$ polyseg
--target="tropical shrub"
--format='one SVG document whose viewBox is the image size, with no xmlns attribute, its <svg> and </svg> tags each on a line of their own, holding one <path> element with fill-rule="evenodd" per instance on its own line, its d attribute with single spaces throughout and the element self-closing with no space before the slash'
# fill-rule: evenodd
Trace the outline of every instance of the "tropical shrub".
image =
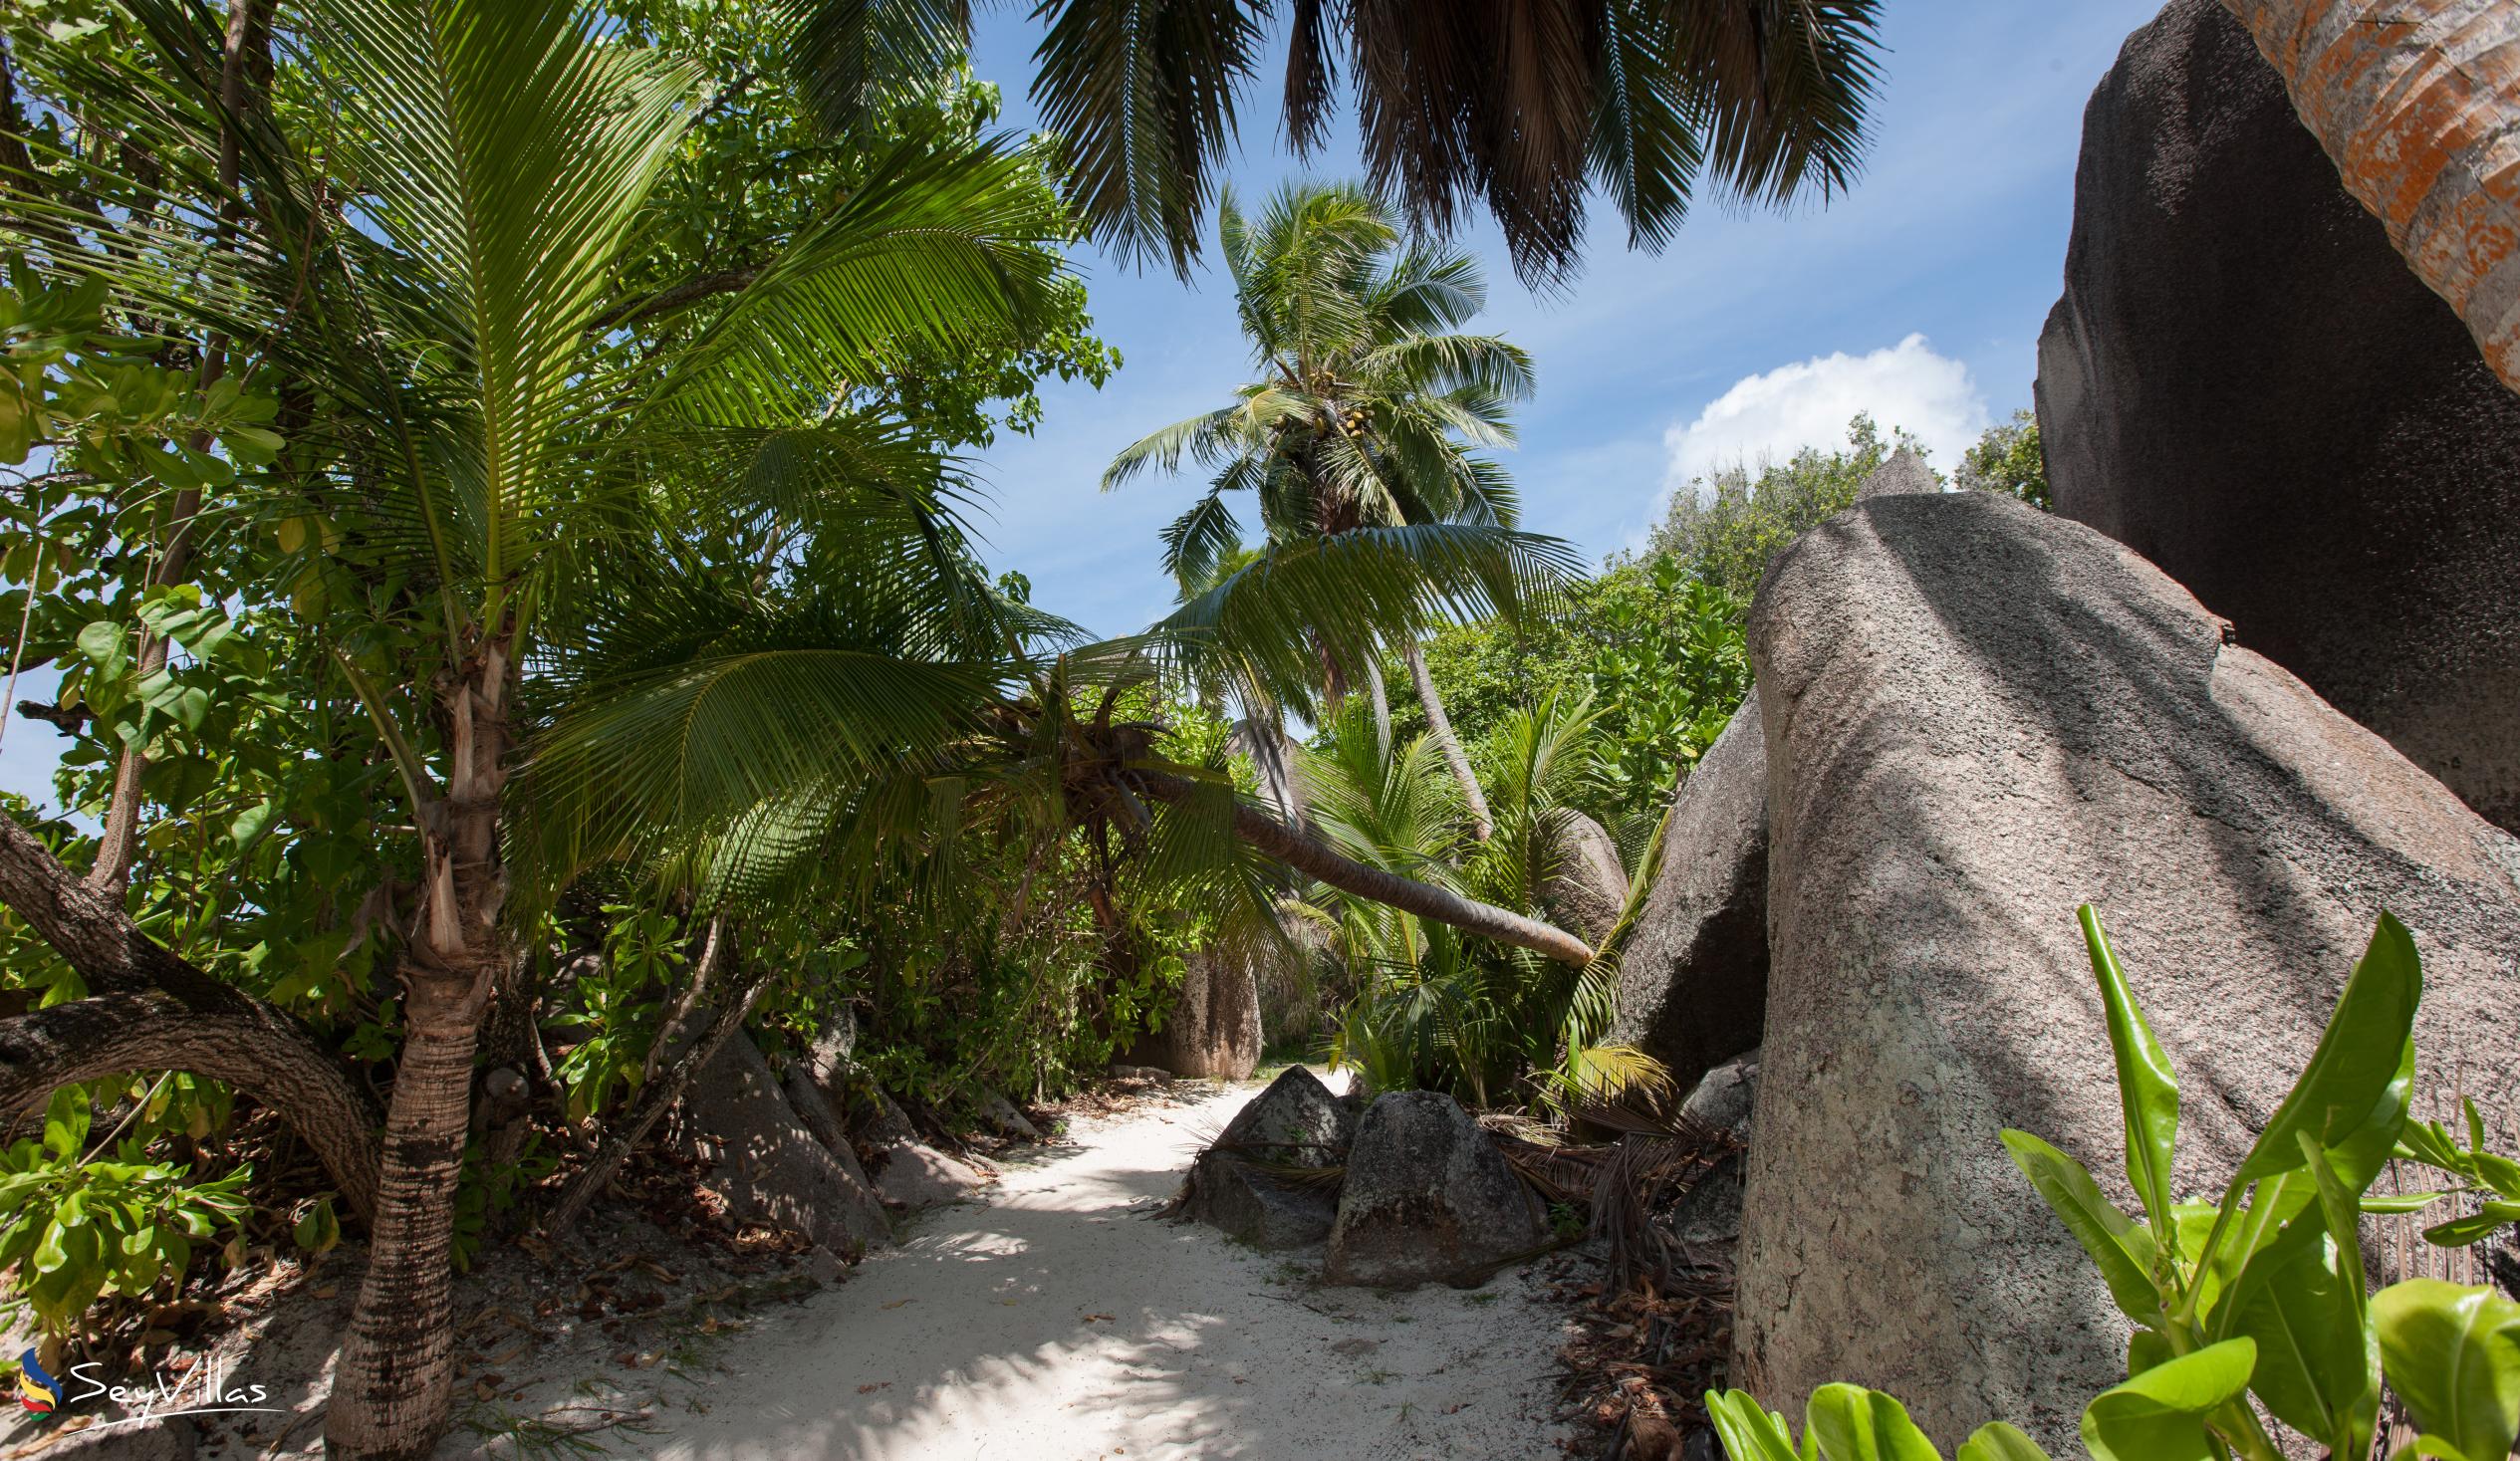
<svg viewBox="0 0 2520 1461">
<path fill-rule="evenodd" d="M 2052 507 L 2043 446 L 2036 415 L 2023 408 L 2006 421 L 1992 425 L 1966 452 L 1953 474 L 1953 485 L 1962 489 L 1987 491 L 2010 496 L 2045 511 Z"/>
<path fill-rule="evenodd" d="M 2434 1243 L 2472 1243 L 2520 1215 L 2520 1166 L 2483 1149 L 2482 1123 L 2467 1104 L 2470 1144 L 2463 1149 L 2444 1127 L 2408 1120 L 2416 1061 L 2411 1031 L 2422 990 L 2419 957 L 2405 928 L 2385 911 L 2309 1063 L 2214 1204 L 2177 1200 L 2171 1185 L 2179 1104 L 2175 1075 L 2132 995 L 2096 913 L 2079 910 L 2109 1027 L 2126 1129 L 2126 1174 L 2142 1216 L 2118 1209 L 2080 1162 L 2030 1133 L 2007 1129 L 2002 1137 L 2016 1164 L 2093 1260 L 2120 1310 L 2135 1324 L 2127 1382 L 2092 1399 L 2081 1420 L 2082 1441 L 2098 1461 L 2279 1461 L 2288 1451 L 2260 1411 L 2339 1461 L 2359 1461 L 2372 1449 L 2385 1381 L 2424 1431 L 2396 1456 L 2488 1461 L 2507 1455 L 2520 1428 L 2520 1306 L 2487 1289 L 2413 1278 L 2370 1294 L 2358 1225 L 2361 1212 L 2417 1212 L 2451 1193 L 2370 1196 L 2371 1184 L 2393 1158 L 2437 1167 L 2462 1180 L 2462 1194 L 2492 1193 L 2477 1213 L 2427 1230 Z M 1784 1420 L 1741 1391 L 1706 1395 L 1707 1408 L 1735 1461 L 1926 1460 L 1940 1456 L 1892 1398 L 1856 1386 L 1831 1384 L 1812 1395 L 1799 1451 Z M 1959 1461 L 2021 1461 L 2046 1455 L 2018 1430 L 1999 1422 L 1979 1429 L 1962 1448 Z"/>
<path fill-rule="evenodd" d="M 237 1224 L 249 1207 L 239 1192 L 251 1178 L 251 1166 L 239 1166 L 215 1180 L 194 1180 L 184 1167 L 147 1157 L 147 1129 L 120 1139 L 110 1160 L 85 1152 L 90 1126 L 90 1094 L 73 1087 L 55 1094 L 47 1107 L 40 1141 L 19 1139 L 0 1155 L 0 1265 L 9 1265 L 10 1307 L 23 1309 L 45 1336 L 59 1337 L 76 1331 L 90 1305 L 101 1298 L 145 1296 L 164 1283 L 180 1284 L 193 1262 L 194 1246 Z"/>
<path fill-rule="evenodd" d="M 1312 904 L 1334 927 L 1350 980 L 1327 1047 L 1332 1064 L 1353 1068 L 1369 1091 L 1441 1089 L 1476 1106 L 1522 1101 L 1553 1112 L 1635 1087 L 1667 1088 L 1668 1074 L 1642 1053 L 1604 1042 L 1617 996 L 1615 958 L 1599 957 L 1582 969 L 1554 962 L 1332 889 L 1315 892 Z M 1588 700 L 1552 700 L 1510 713 L 1476 749 L 1482 782 L 1491 789 L 1492 833 L 1480 842 L 1428 736 L 1384 749 L 1362 705 L 1352 702 L 1302 757 L 1302 772 L 1320 834 L 1352 857 L 1537 915 L 1565 854 L 1555 832 L 1562 814 L 1603 812 L 1610 794 L 1598 717 Z M 1652 871 L 1633 868 L 1630 916 Z"/>
<path fill-rule="evenodd" d="M 1688 574 L 1748 602 L 1770 559 L 1801 534 L 1851 505 L 1864 481 L 1899 447 L 1922 448 L 1913 436 L 1895 427 L 1888 440 L 1869 413 L 1858 413 L 1849 423 L 1846 449 L 1828 451 L 1806 446 L 1784 462 L 1738 463 L 1687 483 L 1673 494 L 1663 522 L 1651 532 L 1651 549 L 1678 559 Z"/>
<path fill-rule="evenodd" d="M 1553 698 L 1567 704 L 1589 697 L 1600 747 L 1604 822 L 1659 818 L 1677 781 L 1709 747 L 1750 690 L 1750 672 L 1741 626 L 1745 601 L 1691 575 L 1678 558 L 1659 553 L 1618 562 L 1570 591 L 1563 613 L 1517 625 L 1494 618 L 1439 629 L 1425 643 L 1425 665 L 1462 738 L 1484 741 L 1514 716 Z M 1405 675 L 1386 665 L 1392 683 L 1394 734 L 1405 738 L 1422 730 L 1426 721 Z"/>
</svg>

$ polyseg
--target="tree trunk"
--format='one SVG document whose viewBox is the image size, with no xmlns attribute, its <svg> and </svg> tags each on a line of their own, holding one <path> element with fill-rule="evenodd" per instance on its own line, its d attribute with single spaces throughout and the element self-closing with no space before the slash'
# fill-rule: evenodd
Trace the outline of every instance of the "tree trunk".
<svg viewBox="0 0 2520 1461">
<path fill-rule="evenodd" d="M 732 1001 L 665 1067 L 660 1077 L 647 1081 L 630 1110 L 613 1122 L 611 1132 L 589 1165 L 574 1178 L 542 1226 L 547 1233 L 566 1233 L 572 1228 L 659 1118 L 678 1100 L 698 1072 L 706 1068 L 739 1029 L 768 981 L 766 974 L 749 973 L 735 983 Z"/>
<path fill-rule="evenodd" d="M 1594 951 L 1574 935 L 1520 914 L 1350 859 L 1314 838 L 1282 824 L 1237 799 L 1232 814 L 1234 835 L 1261 852 L 1340 889 L 1426 918 L 1577 965 L 1590 963 Z M 1211 795 L 1213 791 L 1187 779 L 1163 773 L 1133 772 L 1133 782 L 1143 794 L 1174 805 L 1194 803 Z"/>
<path fill-rule="evenodd" d="M 1446 714 L 1440 698 L 1432 682 L 1419 645 L 1412 638 L 1405 647 L 1404 656 L 1433 737 L 1452 775 L 1461 787 L 1477 841 L 1486 842 L 1493 832 L 1491 812 Z"/>
<path fill-rule="evenodd" d="M 723 913 L 712 915 L 706 929 L 701 950 L 688 980 L 660 1021 L 642 1066 L 641 1082 L 652 1083 L 668 1051 L 693 1011 L 706 996 L 720 957 Z"/>
<path fill-rule="evenodd" d="M 1377 657 L 1370 655 L 1364 660 L 1379 748 L 1384 756 L 1388 756 L 1392 743 L 1391 718 L 1386 687 Z"/>
<path fill-rule="evenodd" d="M 453 1375 L 451 1226 L 468 1130 L 473 1059 L 483 1018 L 500 973 L 514 964 L 498 928 L 507 881 L 500 855 L 499 809 L 509 737 L 504 708 L 511 685 L 512 628 L 466 646 L 470 652 L 430 688 L 448 768 L 443 797 L 415 789 L 425 871 L 417 914 L 401 966 L 406 1034 L 387 1116 L 380 1167 L 379 1208 L 366 1275 L 342 1346 L 325 1431 L 330 1455 L 359 1458 L 416 1458 L 430 1454 L 447 1420 Z"/>
<path fill-rule="evenodd" d="M 96 994 L 0 1023 L 0 1115 L 12 1115 L 40 1102 L 61 1086 L 141 1070 L 177 1069 L 224 1081 L 269 1106 L 310 1144 L 362 1223 L 373 1223 L 378 1198 L 375 1105 L 324 1045 L 287 1013 L 201 971 L 143 933 L 117 900 L 72 874 L 17 821 L 0 814 L 0 898 L 66 960 Z"/>
<path fill-rule="evenodd" d="M 2282 79 L 2299 116 L 2337 164 L 2345 187 L 2378 218 L 2418 277 L 2453 307 L 2504 383 L 2520 391 L 2520 200 L 2507 183 L 2520 169 L 2520 35 L 2509 0 L 2223 0 Z"/>
<path fill-rule="evenodd" d="M 231 0 L 224 37 L 219 103 L 223 111 L 218 174 L 220 187 L 220 238 L 231 243 L 244 212 L 232 196 L 238 186 L 242 142 L 236 122 L 268 84 L 269 0 Z M 119 901 L 126 894 L 129 872 L 136 853 L 142 778 L 147 761 L 140 747 L 125 746 L 120 754 L 96 856 L 87 878 L 91 886 Z M 149 589 L 171 586 L 185 579 L 203 498 L 198 487 L 176 491 L 156 564 L 145 578 Z M 213 332 L 201 350 L 195 388 L 207 391 L 228 369 L 228 340 Z M 140 632 L 134 679 L 144 679 L 164 668 L 170 646 L 163 637 L 144 627 Z M 207 452 L 213 443 L 207 431 L 194 432 L 188 445 L 196 452 Z"/>
</svg>

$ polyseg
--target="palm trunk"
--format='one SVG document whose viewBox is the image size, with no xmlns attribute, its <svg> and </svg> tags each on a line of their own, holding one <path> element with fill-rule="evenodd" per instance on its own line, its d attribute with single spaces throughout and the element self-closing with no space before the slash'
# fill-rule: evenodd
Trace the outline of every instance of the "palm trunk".
<svg viewBox="0 0 2520 1461">
<path fill-rule="evenodd" d="M 1391 718 L 1386 687 L 1381 671 L 1379 657 L 1368 656 L 1365 665 L 1379 747 L 1382 754 L 1387 757 L 1392 743 Z"/>
<path fill-rule="evenodd" d="M 1432 736 L 1453 776 L 1461 787 L 1477 841 L 1487 842 L 1493 831 L 1492 815 L 1429 675 L 1420 646 L 1412 639 L 1406 645 L 1404 656 Z"/>
<path fill-rule="evenodd" d="M 2520 43 L 2516 45 L 2509 0 L 2223 0 L 2282 79 L 2299 116 L 2337 164 L 2345 187 L 2378 218 L 2417 276 L 2453 307 L 2504 383 L 2520 391 L 2520 202 L 2506 181 L 2520 171 Z"/>
<path fill-rule="evenodd" d="M 1310 836 L 1278 822 L 1237 799 L 1232 814 L 1234 835 L 1261 852 L 1341 890 L 1507 944 L 1527 948 L 1578 966 L 1591 963 L 1594 950 L 1572 934 L 1517 913 L 1353 860 Z M 1132 774 L 1132 783 L 1146 795 L 1177 806 L 1205 799 L 1211 791 L 1183 777 L 1142 771 Z"/>
<path fill-rule="evenodd" d="M 695 1008 L 705 999 L 719 960 L 724 914 L 712 914 L 707 925 L 701 950 L 688 981 L 660 1020 L 649 1050 L 642 1064 L 642 1082 L 653 1082 L 668 1050 Z"/>
<path fill-rule="evenodd" d="M 386 1122 L 379 1178 L 380 1205 L 367 1269 L 340 1355 L 326 1433 L 329 1454 L 349 1458 L 416 1458 L 430 1454 L 447 1420 L 453 1379 L 452 1233 L 455 1200 L 469 1124 L 473 1057 L 498 974 L 513 964 L 498 927 L 507 885 L 499 849 L 499 806 L 508 740 L 504 709 L 511 678 L 512 636 L 504 631 L 479 644 L 455 671 L 442 675 L 432 698 L 449 764 L 444 794 L 418 809 L 425 870 L 420 906 L 401 969 L 406 1034 Z"/>
</svg>

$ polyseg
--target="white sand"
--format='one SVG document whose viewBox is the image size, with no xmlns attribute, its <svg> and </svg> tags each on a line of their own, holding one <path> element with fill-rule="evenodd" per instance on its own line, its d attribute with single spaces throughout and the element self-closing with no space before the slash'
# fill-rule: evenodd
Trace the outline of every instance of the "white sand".
<svg viewBox="0 0 2520 1461">
<path fill-rule="evenodd" d="M 613 1440 L 673 1461 L 809 1458 L 1005 1458 L 1009 1461 L 1082 1461 L 1086 1458 L 1530 1458 L 1557 1454 L 1562 1430 L 1548 1421 L 1548 1382 L 1562 1323 L 1528 1274 L 1508 1273 L 1473 1294 L 1438 1288 L 1399 1296 L 1312 1286 L 1319 1254 L 1258 1254 L 1200 1226 L 1166 1223 L 1145 1214 L 1173 1191 L 1190 1157 L 1259 1088 L 1244 1085 L 1195 1103 L 1077 1123 L 1065 1142 L 1008 1171 L 987 1202 L 930 1212 L 897 1247 L 878 1252 L 838 1289 L 764 1315 L 712 1353 L 725 1372 L 655 1416 L 655 1433 Z"/>
</svg>

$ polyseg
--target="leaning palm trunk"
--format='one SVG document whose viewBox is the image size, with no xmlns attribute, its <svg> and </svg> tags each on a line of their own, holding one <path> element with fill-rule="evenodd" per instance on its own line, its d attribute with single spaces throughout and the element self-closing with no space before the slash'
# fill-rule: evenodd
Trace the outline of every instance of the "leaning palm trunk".
<svg viewBox="0 0 2520 1461">
<path fill-rule="evenodd" d="M 1233 813 L 1233 834 L 1259 852 L 1341 890 L 1510 945 L 1527 948 L 1578 966 L 1590 963 L 1594 950 L 1575 936 L 1538 920 L 1350 859 L 1311 836 L 1273 820 L 1255 808 L 1237 801 Z M 1136 789 L 1160 801 L 1181 805 L 1201 798 L 1201 787 L 1187 779 L 1162 773 L 1136 772 L 1132 779 Z"/>
<path fill-rule="evenodd" d="M 509 737 L 504 708 L 511 683 L 512 639 L 495 634 L 439 685 L 435 702 L 449 765 L 443 794 L 420 808 L 425 873 L 421 902 L 401 967 L 406 1035 L 387 1116 L 379 1178 L 379 1207 L 368 1267 L 342 1347 L 327 1423 L 328 1452 L 336 1457 L 402 1458 L 429 1455 L 447 1419 L 453 1377 L 452 1245 L 454 1206 L 467 1137 L 474 1052 L 498 972 L 512 963 L 498 924 L 507 886 L 500 852 L 499 806 Z"/>
<path fill-rule="evenodd" d="M 2346 188 L 2384 223 L 2393 242 L 2422 281 L 2452 305 L 2505 384 L 2520 391 L 2520 202 L 2508 182 L 2520 169 L 2520 16 L 2508 0 L 2223 0 L 2282 79 L 2299 116 L 2336 162 Z"/>
<path fill-rule="evenodd" d="M 1420 646 L 1412 638 L 1405 647 L 1404 656 L 1434 740 L 1454 779 L 1460 784 L 1476 840 L 1488 842 L 1494 826 L 1488 804 L 1456 736 L 1426 666 Z"/>
<path fill-rule="evenodd" d="M 1391 718 L 1387 690 L 1378 661 L 1372 655 L 1364 659 L 1375 726 L 1381 749 L 1387 755 L 1392 742 Z"/>
</svg>

